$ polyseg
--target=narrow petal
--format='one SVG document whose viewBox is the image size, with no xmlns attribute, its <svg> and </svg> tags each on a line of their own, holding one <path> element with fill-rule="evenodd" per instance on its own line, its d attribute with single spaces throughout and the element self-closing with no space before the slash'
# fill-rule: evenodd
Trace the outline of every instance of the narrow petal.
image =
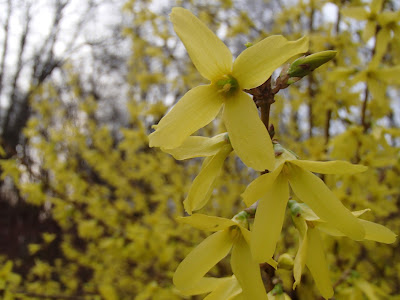
<svg viewBox="0 0 400 300">
<path fill-rule="evenodd" d="M 297 203 L 297 204 L 301 209 L 301 217 L 306 220 L 309 221 L 320 221 L 320 219 L 312 210 L 307 204 L 303 203 Z"/>
<path fill-rule="evenodd" d="M 232 276 L 221 284 L 210 294 L 206 297 L 205 296 L 204 300 L 229 300 L 238 295 L 242 292 L 242 290 L 235 276 Z"/>
<path fill-rule="evenodd" d="M 260 176 L 250 183 L 242 195 L 243 200 L 248 207 L 267 194 L 272 187 L 276 179 L 281 172 L 282 168 L 283 168 L 283 164 L 271 173 L 267 173 Z"/>
<path fill-rule="evenodd" d="M 385 101 L 386 88 L 384 84 L 380 81 L 377 80 L 373 78 L 367 78 L 367 82 L 368 88 L 374 100 L 378 102 L 379 103 L 384 103 Z"/>
<path fill-rule="evenodd" d="M 244 238 L 240 235 L 234 243 L 232 251 L 231 260 L 231 264 L 232 270 L 236 277 L 243 291 L 243 298 L 246 299 L 268 300 L 268 298 L 261 277 L 259 264 L 254 261 L 251 254 L 250 249 Z"/>
<path fill-rule="evenodd" d="M 307 255 L 307 246 L 308 248 L 307 233 L 308 227 L 304 219 L 300 217 L 294 216 L 292 218 L 299 232 L 299 245 L 297 253 L 294 261 L 293 274 L 295 281 L 293 285 L 294 290 L 298 284 L 299 285 L 301 281 L 301 277 L 306 263 Z"/>
<path fill-rule="evenodd" d="M 219 231 L 227 228 L 231 226 L 235 226 L 238 224 L 233 221 L 229 219 L 201 214 L 193 214 L 192 216 L 186 217 L 178 217 L 177 220 L 179 223 L 188 224 L 198 229 L 208 231 Z"/>
<path fill-rule="evenodd" d="M 162 147 L 168 149 L 180 146 L 188 136 L 209 123 L 216 117 L 222 106 L 222 99 L 218 94 L 215 88 L 209 85 L 207 86 L 199 86 L 190 90 L 177 103 L 160 121 L 155 127 L 156 131 L 149 135 L 149 143 L 150 147 Z"/>
<path fill-rule="evenodd" d="M 173 8 L 170 17 L 175 31 L 183 43 L 193 63 L 202 76 L 211 81 L 217 80 L 220 77 L 231 72 L 233 59 L 230 51 L 222 41 L 202 22 L 189 11 L 183 8 L 177 7 L 178 8 Z"/>
<path fill-rule="evenodd" d="M 188 296 L 193 295 L 197 295 L 211 292 L 220 286 L 225 284 L 228 282 L 230 282 L 231 278 L 227 277 L 221 278 L 207 277 L 203 277 L 193 285 L 189 287 L 189 286 L 182 289 L 180 291 L 183 295 Z"/>
<path fill-rule="evenodd" d="M 370 37 L 371 39 L 373 35 L 374 36 L 376 28 L 376 22 L 372 20 L 369 20 L 365 26 L 364 30 L 362 32 L 362 38 L 365 43 L 369 41 Z"/>
<path fill-rule="evenodd" d="M 324 161 L 326 162 L 318 161 L 296 160 L 291 160 L 291 164 L 292 163 L 302 168 L 311 172 L 323 174 L 353 174 L 363 172 L 369 169 L 365 166 L 352 164 L 345 161 Z"/>
<path fill-rule="evenodd" d="M 387 47 L 391 39 L 391 32 L 390 28 L 386 27 L 383 27 L 377 34 L 375 52 L 370 64 L 370 66 L 378 67 L 381 61 L 383 56 L 386 52 Z"/>
<path fill-rule="evenodd" d="M 316 223 L 316 228 L 318 228 L 318 229 L 326 234 L 337 237 L 341 237 L 346 236 L 341 232 L 336 228 L 336 227 L 329 223 L 325 222 L 319 222 L 321 223 Z"/>
<path fill-rule="evenodd" d="M 380 11 L 382 7 L 383 1 L 384 0 L 373 0 L 370 7 L 371 13 L 378 14 Z"/>
<path fill-rule="evenodd" d="M 228 144 L 227 133 L 223 133 L 210 138 L 199 136 L 190 136 L 186 139 L 184 141 L 181 146 L 172 149 L 168 149 L 160 148 L 165 152 L 171 154 L 176 160 L 181 160 L 198 157 L 206 157 L 215 155 L 220 150 L 223 145 Z"/>
<path fill-rule="evenodd" d="M 229 253 L 232 247 L 232 239 L 229 231 L 220 231 L 213 234 L 207 238 L 201 243 L 181 262 L 176 271 L 173 278 L 174 285 L 179 289 L 185 290 L 186 287 L 194 286 L 209 270 Z"/>
<path fill-rule="evenodd" d="M 227 128 L 232 146 L 242 161 L 248 166 L 258 171 L 262 171 L 267 169 L 271 170 L 274 166 L 275 155 L 270 137 L 268 132 L 258 115 L 258 111 L 255 104 L 249 95 L 243 92 L 238 92 L 235 96 L 228 99 L 225 102 L 223 117 L 226 128 Z"/>
<path fill-rule="evenodd" d="M 318 220 L 321 222 L 314 222 L 314 225 L 321 231 L 329 235 L 337 237 L 341 237 L 345 235 L 336 228 L 336 227 L 329 223 L 321 220 Z M 365 209 L 363 210 L 357 211 L 353 211 L 352 214 L 357 218 L 363 214 L 368 211 L 370 211 L 370 209 Z M 365 237 L 366 240 L 367 238 L 367 232 L 366 232 Z M 365 232 L 367 230 L 364 225 Z M 364 220 L 360 220 L 361 223 Z"/>
<path fill-rule="evenodd" d="M 262 263 L 273 257 L 278 239 L 279 239 L 283 224 L 285 210 L 289 196 L 289 191 L 286 176 L 280 175 L 276 180 L 270 190 L 259 202 L 256 213 L 251 239 L 251 248 L 253 257 L 257 262 Z"/>
<path fill-rule="evenodd" d="M 289 162 L 287 162 L 289 173 L 289 182 L 295 194 L 304 202 L 309 205 L 312 210 L 323 220 L 335 226 L 336 228 L 349 237 L 356 240 L 360 240 L 364 238 L 365 232 L 360 222 L 336 197 L 333 193 L 324 183 L 321 179 L 309 172 Z"/>
<path fill-rule="evenodd" d="M 400 75 L 399 77 L 400 71 L 400 66 L 396 66 L 394 67 L 387 67 L 375 70 L 374 72 L 377 77 L 382 80 L 386 83 L 389 84 L 400 85 Z"/>
<path fill-rule="evenodd" d="M 295 41 L 289 41 L 281 35 L 275 35 L 266 38 L 243 51 L 234 62 L 232 75 L 238 80 L 239 84 L 242 89 L 250 89 L 261 85 L 272 75 L 273 71 L 295 55 L 307 52 L 309 41 L 307 37 L 304 37 Z"/>
<path fill-rule="evenodd" d="M 350 17 L 350 18 L 362 21 L 363 20 L 367 20 L 368 16 L 368 12 L 362 7 L 348 7 L 340 10 L 341 14 L 346 17 Z"/>
<path fill-rule="evenodd" d="M 232 150 L 231 145 L 225 145 L 216 155 L 205 160 L 200 171 L 200 172 L 194 180 L 190 189 L 187 197 L 184 201 L 184 206 L 186 211 L 190 214 L 194 211 L 200 209 L 207 203 L 210 198 L 214 184 L 215 180 L 219 174 L 222 168 L 222 166 L 226 158 Z"/>
<path fill-rule="evenodd" d="M 353 211 L 352 214 L 358 218 L 359 217 L 365 213 L 370 211 L 372 210 L 368 208 L 366 209 L 365 209 L 357 211 Z"/>
<path fill-rule="evenodd" d="M 307 257 L 306 264 L 311 273 L 313 277 L 317 287 L 321 294 L 325 299 L 331 298 L 334 293 L 331 282 L 329 270 L 321 240 L 319 233 L 317 229 L 308 228 L 307 236 L 308 242 Z"/>
<path fill-rule="evenodd" d="M 355 280 L 354 285 L 358 287 L 359 290 L 363 292 L 364 295 L 365 293 L 366 298 L 363 297 L 365 296 L 361 296 L 365 299 L 372 300 L 378 300 L 382 299 L 382 297 L 378 296 L 376 292 L 377 287 L 376 287 L 372 284 L 360 278 L 361 279 Z M 384 298 L 387 298 L 388 294 L 384 294 L 385 297 Z"/>
<path fill-rule="evenodd" d="M 365 230 L 365 239 L 388 244 L 394 243 L 396 240 L 397 235 L 389 229 L 382 225 L 372 222 L 360 219 L 360 221 L 363 226 Z"/>
</svg>

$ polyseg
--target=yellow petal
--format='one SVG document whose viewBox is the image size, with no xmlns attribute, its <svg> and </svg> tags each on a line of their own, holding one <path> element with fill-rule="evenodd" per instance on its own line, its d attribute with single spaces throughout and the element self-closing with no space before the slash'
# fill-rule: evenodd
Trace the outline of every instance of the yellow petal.
<svg viewBox="0 0 400 300">
<path fill-rule="evenodd" d="M 230 73 L 232 68 L 232 55 L 230 51 L 222 41 L 203 23 L 189 11 L 183 8 L 173 8 L 170 17 L 175 31 L 183 43 L 193 63 L 202 76 L 212 81 L 217 80 L 224 75 Z"/>
<path fill-rule="evenodd" d="M 353 239 L 359 240 L 364 238 L 365 232 L 360 222 L 336 197 L 329 189 L 320 178 L 305 170 L 289 162 L 287 162 L 289 173 L 289 182 L 295 194 L 304 202 L 323 220 L 333 225 L 344 234 Z"/>
<path fill-rule="evenodd" d="M 378 14 L 380 11 L 382 7 L 383 1 L 385 0 L 373 0 L 370 7 L 371 13 Z"/>
<path fill-rule="evenodd" d="M 363 299 L 374 300 L 381 300 L 382 298 L 377 295 L 376 290 L 375 292 L 376 287 L 370 283 L 364 280 L 360 279 L 359 279 L 354 282 L 354 285 L 358 287 L 358 289 L 362 291 L 367 297 L 365 299 L 363 296 Z M 384 295 L 386 296 L 385 298 L 389 295 Z"/>
<path fill-rule="evenodd" d="M 315 224 L 318 229 L 326 234 L 337 237 L 341 237 L 345 235 L 336 228 L 336 227 L 329 223 L 325 222 L 320 222 Z"/>
<path fill-rule="evenodd" d="M 334 293 L 331 282 L 328 267 L 321 240 L 319 233 L 317 229 L 308 228 L 307 237 L 308 239 L 307 256 L 306 264 L 311 273 L 313 277 L 317 287 L 323 297 L 327 299 L 332 297 Z"/>
<path fill-rule="evenodd" d="M 258 115 L 258 111 L 255 104 L 249 95 L 240 91 L 234 97 L 228 98 L 225 102 L 223 117 L 225 126 L 226 126 L 232 146 L 236 153 L 246 165 L 258 171 L 262 171 L 268 169 L 272 169 L 274 165 L 275 157 L 271 140 L 268 132 Z"/>
<path fill-rule="evenodd" d="M 328 161 L 324 162 L 320 161 L 295 160 L 291 160 L 291 164 L 292 163 L 302 168 L 311 172 L 323 174 L 353 174 L 363 172 L 369 169 L 365 166 L 352 164 L 345 161 Z"/>
<path fill-rule="evenodd" d="M 299 245 L 297 253 L 295 259 L 293 269 L 293 274 L 295 281 L 293 285 L 294 290 L 298 284 L 299 285 L 301 281 L 301 277 L 306 263 L 308 242 L 307 239 L 307 232 L 308 228 L 304 219 L 300 217 L 292 216 L 293 220 L 299 232 Z"/>
<path fill-rule="evenodd" d="M 251 249 L 254 260 L 260 263 L 265 262 L 273 257 L 278 239 L 279 239 L 283 224 L 285 214 L 285 210 L 289 196 L 289 192 L 287 180 L 285 176 L 281 174 L 276 180 L 267 194 L 259 201 L 256 213 L 251 239 Z"/>
<path fill-rule="evenodd" d="M 328 74 L 327 75 L 329 80 L 331 81 L 346 80 L 352 75 L 356 73 L 357 71 L 354 67 L 350 68 L 342 67 L 337 67 Z"/>
<path fill-rule="evenodd" d="M 368 77 L 367 75 L 368 75 L 366 70 L 362 70 L 364 71 L 361 71 L 357 73 L 356 74 L 350 81 L 350 85 L 354 85 L 358 82 L 362 82 L 366 81 Z"/>
<path fill-rule="evenodd" d="M 320 222 L 316 222 L 314 223 L 316 227 L 317 228 L 321 231 L 329 235 L 337 237 L 341 237 L 345 235 L 336 228 L 336 227 L 329 223 L 322 221 Z M 357 218 L 363 214 L 368 211 L 370 211 L 370 209 L 365 209 L 363 210 L 357 211 L 353 211 L 352 214 Z M 366 234 L 365 236 L 367 236 L 367 231 Z M 365 230 L 365 226 L 363 226 Z M 359 221 L 362 222 L 362 220 Z"/>
<path fill-rule="evenodd" d="M 357 211 L 353 211 L 352 214 L 358 218 L 360 216 L 367 212 L 371 211 L 372 210 L 368 208 L 366 209 L 365 209 Z"/>
<path fill-rule="evenodd" d="M 243 237 L 248 245 L 252 244 L 251 243 L 251 232 L 245 228 L 239 226 L 239 228 L 241 232 Z M 267 263 L 275 269 L 277 269 L 278 263 L 279 262 L 275 261 L 272 257 L 265 262 Z"/>
<path fill-rule="evenodd" d="M 360 219 L 360 221 L 363 226 L 365 230 L 365 239 L 388 244 L 394 243 L 396 240 L 397 235 L 389 229 L 379 224 L 372 222 Z"/>
<path fill-rule="evenodd" d="M 243 298 L 246 299 L 268 300 L 268 298 L 261 277 L 259 264 L 255 262 L 252 258 L 249 246 L 241 235 L 240 235 L 234 243 L 232 251 L 231 260 L 231 264 L 232 270 L 236 277 L 242 289 L 243 293 Z"/>
<path fill-rule="evenodd" d="M 192 216 L 186 217 L 178 217 L 177 220 L 179 223 L 188 224 L 198 229 L 208 231 L 219 231 L 227 228 L 231 226 L 235 226 L 238 224 L 233 221 L 229 219 L 201 214 L 193 214 Z"/>
<path fill-rule="evenodd" d="M 222 106 L 222 99 L 218 94 L 215 88 L 209 85 L 207 86 L 199 86 L 190 90 L 177 103 L 160 121 L 155 127 L 156 131 L 149 135 L 149 143 L 150 147 L 162 147 L 167 149 L 179 147 L 188 136 L 209 123 L 216 117 Z"/>
<path fill-rule="evenodd" d="M 368 16 L 368 12 L 362 7 L 348 7 L 340 10 L 340 11 L 343 16 L 358 20 L 367 20 Z"/>
<path fill-rule="evenodd" d="M 384 27 L 377 33 L 376 42 L 375 52 L 370 64 L 372 66 L 373 66 L 377 67 L 380 63 L 382 59 L 383 56 L 386 52 L 387 47 L 391 39 L 391 32 L 390 28 L 386 27 Z"/>
<path fill-rule="evenodd" d="M 374 100 L 382 103 L 385 101 L 385 97 L 386 89 L 382 82 L 376 80 L 372 78 L 368 78 L 367 81 L 368 86 L 370 93 L 371 93 Z"/>
<path fill-rule="evenodd" d="M 242 89 L 250 89 L 261 85 L 272 75 L 273 71 L 295 55 L 307 52 L 309 42 L 307 37 L 304 37 L 295 41 L 289 41 L 281 35 L 275 35 L 266 38 L 243 51 L 234 62 L 232 76 L 238 80 L 239 84 Z"/>
<path fill-rule="evenodd" d="M 198 281 L 194 284 L 195 285 L 184 287 L 186 288 L 180 290 L 181 293 L 186 296 L 203 294 L 208 293 L 214 290 L 218 287 L 225 284 L 225 283 L 230 281 L 232 279 L 229 277 L 220 278 L 208 277 L 203 277 Z"/>
<path fill-rule="evenodd" d="M 176 160 L 181 160 L 198 157 L 206 157 L 215 155 L 220 150 L 222 146 L 228 144 L 227 133 L 222 133 L 212 138 L 210 138 L 199 136 L 190 136 L 186 139 L 184 141 L 182 145 L 176 148 L 171 149 L 167 149 L 161 148 L 164 152 L 171 154 Z"/>
<path fill-rule="evenodd" d="M 226 158 L 232 150 L 231 145 L 224 145 L 221 149 L 216 155 L 205 160 L 200 171 L 200 172 L 194 180 L 190 189 L 187 197 L 184 201 L 184 206 L 186 211 L 190 214 L 194 211 L 202 208 L 208 201 L 211 195 L 215 180 L 219 174 L 221 170 L 223 164 Z"/>
<path fill-rule="evenodd" d="M 371 37 L 374 36 L 376 29 L 376 22 L 372 21 L 368 21 L 366 25 L 365 26 L 364 30 L 362 32 L 362 38 L 365 43 L 368 42 Z"/>
<path fill-rule="evenodd" d="M 217 287 L 213 292 L 203 299 L 206 300 L 229 300 L 238 295 L 242 292 L 242 290 L 235 276 L 232 276 Z"/>
<path fill-rule="evenodd" d="M 276 169 L 271 173 L 267 173 L 260 176 L 250 183 L 242 195 L 243 200 L 248 207 L 258 200 L 266 195 L 272 187 L 277 177 L 281 172 L 284 165 L 282 164 Z"/>
<path fill-rule="evenodd" d="M 383 81 L 388 84 L 391 84 L 400 85 L 400 66 L 396 66 L 394 67 L 388 67 L 380 69 L 375 70 L 374 72 L 377 77 Z"/>
<path fill-rule="evenodd" d="M 301 217 L 306 220 L 309 221 L 320 221 L 320 219 L 310 208 L 307 204 L 303 203 L 299 203 L 297 204 L 301 209 Z"/>
<path fill-rule="evenodd" d="M 381 27 L 386 27 L 386 26 L 390 27 L 390 29 L 394 31 L 394 32 L 396 36 L 396 28 L 398 28 L 397 24 L 396 24 L 400 19 L 400 11 L 396 10 L 398 11 L 386 11 L 380 12 L 378 16 L 377 17 L 378 22 Z"/>
<path fill-rule="evenodd" d="M 229 231 L 220 231 L 213 234 L 207 238 L 201 243 L 181 262 L 176 271 L 173 278 L 174 285 L 179 289 L 183 290 L 187 287 L 193 286 L 195 284 L 216 264 L 230 252 L 232 245 L 232 239 Z"/>
<path fill-rule="evenodd" d="M 239 226 L 239 228 L 243 237 L 248 244 L 250 245 L 251 239 L 251 232 L 247 229 L 241 226 Z"/>
</svg>

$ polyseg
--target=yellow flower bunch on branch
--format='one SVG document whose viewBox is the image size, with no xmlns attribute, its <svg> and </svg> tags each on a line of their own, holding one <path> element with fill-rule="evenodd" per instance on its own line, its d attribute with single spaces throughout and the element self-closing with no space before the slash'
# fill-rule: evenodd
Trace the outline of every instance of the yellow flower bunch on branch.
<svg viewBox="0 0 400 300">
<path fill-rule="evenodd" d="M 284 68 L 274 83 L 271 78 L 273 72 L 290 59 L 308 50 L 308 39 L 304 37 L 292 43 L 281 36 L 270 36 L 244 50 L 234 61 L 230 50 L 202 22 L 186 9 L 174 8 L 170 17 L 175 31 L 185 46 L 193 63 L 202 76 L 211 82 L 207 85 L 201 85 L 187 92 L 167 114 L 154 126 L 155 130 L 149 137 L 150 147 L 159 147 L 179 160 L 198 157 L 205 157 L 200 173 L 196 177 L 184 202 L 185 211 L 192 216 L 178 219 L 182 223 L 189 224 L 198 229 L 214 232 L 195 248 L 178 266 L 173 279 L 175 286 L 185 295 L 208 293 L 207 300 L 246 299 L 289 299 L 281 288 L 266 291 L 260 271 L 260 264 L 268 264 L 277 269 L 278 264 L 273 259 L 282 228 L 288 202 L 293 215 L 293 222 L 299 232 L 300 246 L 293 267 L 295 281 L 293 288 L 300 283 L 302 270 L 308 266 L 323 297 L 328 298 L 334 295 L 320 236 L 320 231 L 335 236 L 346 236 L 358 241 L 366 239 L 386 243 L 393 243 L 396 238 L 395 234 L 383 226 L 359 219 L 362 212 L 350 212 L 316 174 L 354 174 L 366 171 L 366 167 L 342 161 L 323 162 L 300 160 L 290 151 L 284 148 L 276 141 L 272 142 L 273 128 L 269 130 L 269 112 L 276 93 L 309 74 L 336 55 L 336 51 L 326 51 L 300 58 Z M 260 176 L 248 185 L 242 196 L 247 208 L 230 219 L 191 213 L 204 207 L 212 196 L 215 181 L 219 174 L 225 160 L 233 150 L 247 167 L 263 172 Z M 227 131 L 211 138 L 191 135 L 212 121 L 218 114 L 223 107 L 223 120 Z M 207 272 L 229 254 L 233 276 L 222 278 L 207 277 Z M 291 200 L 289 185 L 294 196 L 304 204 Z M 261 109 L 261 120 L 257 109 Z"/>
</svg>

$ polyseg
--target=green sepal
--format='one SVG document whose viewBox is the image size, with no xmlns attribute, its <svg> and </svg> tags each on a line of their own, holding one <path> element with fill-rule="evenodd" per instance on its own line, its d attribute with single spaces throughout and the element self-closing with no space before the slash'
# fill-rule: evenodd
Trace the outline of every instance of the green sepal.
<svg viewBox="0 0 400 300">
<path fill-rule="evenodd" d="M 294 61 L 289 68 L 288 73 L 289 77 L 303 77 L 309 74 L 317 68 L 326 63 L 335 57 L 337 51 L 331 50 L 327 50 L 310 55 L 305 57 L 301 57 Z"/>
</svg>

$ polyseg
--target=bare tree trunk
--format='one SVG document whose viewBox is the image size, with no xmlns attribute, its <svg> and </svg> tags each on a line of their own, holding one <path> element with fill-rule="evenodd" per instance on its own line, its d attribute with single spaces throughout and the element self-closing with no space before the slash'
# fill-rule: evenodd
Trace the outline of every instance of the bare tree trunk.
<svg viewBox="0 0 400 300">
<path fill-rule="evenodd" d="M 0 65 L 0 100 L 1 98 L 2 90 L 3 90 L 4 70 L 5 66 L 5 62 L 7 55 L 8 50 L 9 32 L 9 28 L 10 18 L 12 13 L 12 9 L 11 0 L 8 0 L 7 3 L 8 6 L 6 18 L 4 26 L 4 39 L 3 43 L 1 60 Z M 1 112 L 0 110 L 0 114 L 1 116 Z"/>
</svg>

